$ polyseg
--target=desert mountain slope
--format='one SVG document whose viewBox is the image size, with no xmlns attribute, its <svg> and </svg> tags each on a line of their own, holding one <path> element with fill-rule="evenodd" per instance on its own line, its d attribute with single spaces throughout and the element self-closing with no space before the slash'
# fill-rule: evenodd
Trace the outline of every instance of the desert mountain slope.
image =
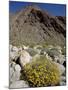
<svg viewBox="0 0 68 90">
<path fill-rule="evenodd" d="M 26 7 L 20 11 L 15 14 L 13 18 L 10 17 L 10 43 L 14 45 L 18 45 L 27 44 L 25 43 L 30 44 L 41 44 L 45 43 L 52 44 L 64 45 L 65 44 L 66 32 L 66 18 L 61 16 L 55 16 L 51 15 L 46 11 L 41 10 L 41 9 L 36 6 L 28 6 Z"/>
</svg>

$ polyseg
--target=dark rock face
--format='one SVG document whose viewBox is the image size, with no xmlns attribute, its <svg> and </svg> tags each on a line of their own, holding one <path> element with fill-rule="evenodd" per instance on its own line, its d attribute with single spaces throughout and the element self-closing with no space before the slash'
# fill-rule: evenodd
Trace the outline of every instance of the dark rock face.
<svg viewBox="0 0 68 90">
<path fill-rule="evenodd" d="M 38 8 L 33 6 L 29 6 L 27 7 L 15 14 L 13 19 L 11 17 L 9 18 L 13 20 L 12 21 L 10 20 L 10 43 L 14 45 L 21 45 L 26 43 L 28 44 L 32 43 L 30 44 L 36 44 L 40 43 L 38 44 L 46 43 L 50 44 L 63 45 L 65 44 L 66 32 L 66 21 L 65 17 L 59 16 L 53 16 L 49 14 L 49 13 Z"/>
</svg>

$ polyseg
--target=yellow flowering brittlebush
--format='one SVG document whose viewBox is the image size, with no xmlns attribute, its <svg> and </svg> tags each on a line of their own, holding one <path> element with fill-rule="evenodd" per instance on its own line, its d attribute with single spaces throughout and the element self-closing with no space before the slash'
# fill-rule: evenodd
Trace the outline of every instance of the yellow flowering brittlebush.
<svg viewBox="0 0 68 90">
<path fill-rule="evenodd" d="M 60 74 L 57 66 L 54 62 L 47 59 L 46 58 L 45 56 L 40 56 L 42 57 L 38 58 L 30 63 L 25 65 L 24 68 L 25 78 L 28 82 L 31 87 L 38 87 L 47 86 L 51 86 L 58 85 L 58 84 L 60 81 Z"/>
</svg>

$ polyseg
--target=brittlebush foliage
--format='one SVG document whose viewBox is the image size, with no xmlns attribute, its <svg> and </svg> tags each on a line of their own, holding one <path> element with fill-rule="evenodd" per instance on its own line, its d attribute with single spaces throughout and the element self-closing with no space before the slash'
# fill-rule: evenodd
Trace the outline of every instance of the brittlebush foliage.
<svg viewBox="0 0 68 90">
<path fill-rule="evenodd" d="M 24 68 L 24 72 L 25 76 L 24 74 L 26 80 L 27 80 L 30 86 L 33 87 L 37 87 L 50 86 L 58 85 L 58 84 L 60 80 L 60 74 L 57 66 L 54 62 L 47 59 L 46 58 L 45 56 L 40 56 L 42 57 L 38 58 L 30 63 L 25 65 Z M 23 73 L 22 74 L 23 76 Z M 21 77 L 22 79 L 22 76 Z"/>
</svg>

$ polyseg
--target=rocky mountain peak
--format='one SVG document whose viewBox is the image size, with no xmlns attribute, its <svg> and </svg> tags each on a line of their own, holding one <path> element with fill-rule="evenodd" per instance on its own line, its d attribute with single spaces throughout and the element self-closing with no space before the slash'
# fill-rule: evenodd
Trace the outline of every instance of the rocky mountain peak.
<svg viewBox="0 0 68 90">
<path fill-rule="evenodd" d="M 15 14 L 15 15 L 12 22 L 9 23 L 11 23 L 10 26 L 10 40 L 11 44 L 18 45 L 22 45 L 23 43 L 34 44 L 39 44 L 37 43 L 42 44 L 42 43 L 55 44 L 64 45 L 65 41 L 66 31 L 66 26 L 65 22 L 66 22 L 65 18 L 61 16 L 59 17 L 58 15 L 57 17 L 49 14 L 48 12 L 41 9 L 37 6 L 33 5 L 29 5 L 31 6 L 28 6 L 24 8 Z"/>
</svg>

